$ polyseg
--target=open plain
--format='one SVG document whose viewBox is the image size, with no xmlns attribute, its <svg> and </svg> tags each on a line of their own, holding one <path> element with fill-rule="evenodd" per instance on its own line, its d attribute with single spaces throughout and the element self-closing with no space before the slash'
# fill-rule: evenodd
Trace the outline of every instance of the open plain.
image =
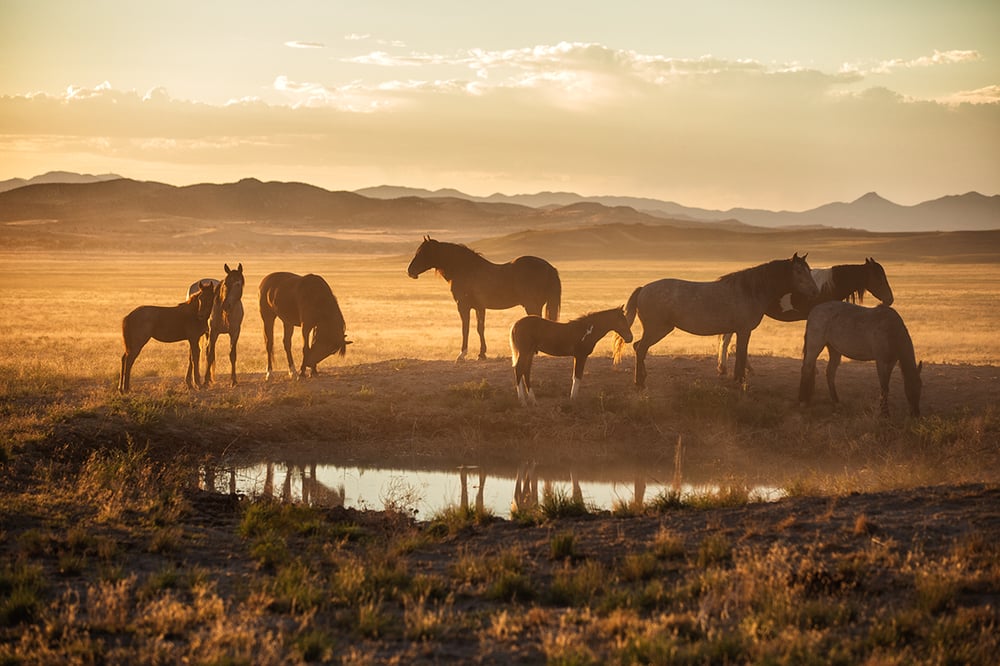
<svg viewBox="0 0 1000 666">
<path fill-rule="evenodd" d="M 524 409 L 516 401 L 506 335 L 521 310 L 487 313 L 488 360 L 458 362 L 459 320 L 446 284 L 431 272 L 414 281 L 404 274 L 409 255 L 284 254 L 46 253 L 23 250 L 1 256 L 0 352 L 0 661 L 7 663 L 289 663 L 316 661 L 355 663 L 468 661 L 486 663 L 989 663 L 1000 648 L 1000 361 L 996 347 L 1000 276 L 995 263 L 882 261 L 923 366 L 923 417 L 908 418 L 898 368 L 893 376 L 888 419 L 878 416 L 874 365 L 846 362 L 837 376 L 842 405 L 833 407 L 822 384 L 808 408 L 796 405 L 803 323 L 763 322 L 750 339 L 752 375 L 743 387 L 716 375 L 716 340 L 675 332 L 651 350 L 647 391 L 632 388 L 633 355 L 613 366 L 610 337 L 594 350 L 578 401 L 570 402 L 571 360 L 541 357 L 535 361 L 537 407 Z M 432 469 L 478 468 L 510 478 L 523 463 L 535 462 L 542 481 L 539 503 L 503 516 L 457 504 L 415 520 L 418 491 L 404 483 L 384 491 L 382 505 L 366 510 L 206 491 L 205 470 L 226 471 L 234 462 Z M 195 278 L 222 277 L 222 263 L 243 262 L 248 279 L 236 388 L 223 381 L 194 393 L 185 389 L 186 345 L 150 342 L 135 364 L 131 394 L 115 392 L 121 348 L 120 319 L 137 304 L 178 304 Z M 338 297 L 352 343 L 345 358 L 327 358 L 313 380 L 263 379 L 264 351 L 255 285 L 275 269 L 322 274 Z M 563 320 L 623 303 L 634 287 L 664 276 L 706 280 L 753 263 L 615 258 L 560 260 Z M 707 489 L 693 495 L 665 492 L 600 511 L 573 497 L 566 479 L 636 478 L 636 470 L 656 468 Z M 780 487 L 783 499 L 758 503 L 750 488 Z M 227 337 L 220 342 L 216 372 L 227 377 Z"/>
</svg>

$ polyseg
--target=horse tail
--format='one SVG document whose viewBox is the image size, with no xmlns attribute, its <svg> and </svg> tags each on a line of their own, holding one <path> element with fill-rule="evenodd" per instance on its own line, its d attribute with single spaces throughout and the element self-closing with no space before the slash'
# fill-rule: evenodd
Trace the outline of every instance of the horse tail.
<svg viewBox="0 0 1000 666">
<path fill-rule="evenodd" d="M 630 296 L 625 306 L 624 311 L 627 324 L 631 328 L 635 320 L 637 312 L 637 300 L 642 287 L 637 287 Z M 625 339 L 614 332 L 613 349 L 613 364 L 617 366 L 620 362 L 626 345 Z"/>
<path fill-rule="evenodd" d="M 550 284 L 546 298 L 545 307 L 545 318 L 551 321 L 558 321 L 560 312 L 561 300 L 561 281 L 556 271 Z"/>
</svg>

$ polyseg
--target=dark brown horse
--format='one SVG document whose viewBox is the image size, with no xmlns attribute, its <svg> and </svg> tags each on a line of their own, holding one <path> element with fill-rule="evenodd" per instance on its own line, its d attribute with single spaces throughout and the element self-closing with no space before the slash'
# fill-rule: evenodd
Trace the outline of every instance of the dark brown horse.
<svg viewBox="0 0 1000 666">
<path fill-rule="evenodd" d="M 186 382 L 190 389 L 201 385 L 199 364 L 200 360 L 199 340 L 205 332 L 215 296 L 215 287 L 210 280 L 200 283 L 198 291 L 185 302 L 171 307 L 143 305 L 136 308 L 122 319 L 122 331 L 124 352 L 121 358 L 121 369 L 118 390 L 123 393 L 129 391 L 131 370 L 136 359 L 142 349 L 151 338 L 166 343 L 188 340 L 190 348 Z"/>
<path fill-rule="evenodd" d="M 467 353 L 471 311 L 475 310 L 477 318 L 477 331 L 481 342 L 479 358 L 486 359 L 485 324 L 485 309 L 506 309 L 521 305 L 529 315 L 541 315 L 544 304 L 546 319 L 558 320 L 561 296 L 561 284 L 558 271 L 545 260 L 532 256 L 522 256 L 504 264 L 494 264 L 464 245 L 437 241 L 426 236 L 408 266 L 407 273 L 413 279 L 433 267 L 450 285 L 462 321 L 462 347 L 458 360 L 464 359 Z"/>
<path fill-rule="evenodd" d="M 732 331 L 737 332 L 737 352 L 735 378 L 741 382 L 745 373 L 749 336 L 760 322 L 767 307 L 788 292 L 814 297 L 818 291 L 804 256 L 800 258 L 796 252 L 791 259 L 777 260 L 725 275 L 712 282 L 692 282 L 676 279 L 662 279 L 635 289 L 627 302 L 625 311 L 629 324 L 638 315 L 643 327 L 642 337 L 634 345 L 636 356 L 635 385 L 642 388 L 646 378 L 645 358 L 649 349 L 675 328 L 697 335 L 715 335 Z M 625 342 L 618 338 L 615 347 L 616 358 L 620 358 Z"/>
<path fill-rule="evenodd" d="M 536 402 L 531 386 L 530 373 L 534 355 L 540 352 L 554 356 L 572 356 L 574 360 L 573 380 L 570 398 L 575 399 L 578 393 L 587 359 L 597 343 L 612 330 L 625 342 L 631 342 L 632 334 L 622 306 L 589 314 L 565 323 L 553 322 L 534 315 L 525 316 L 514 323 L 510 331 L 510 344 L 517 391 L 520 402 L 524 404 Z"/>
<path fill-rule="evenodd" d="M 275 318 L 281 318 L 283 325 L 283 344 L 286 354 L 290 377 L 305 377 L 305 368 L 310 368 L 312 377 L 318 374 L 316 365 L 334 352 L 344 357 L 346 350 L 345 322 L 338 303 L 329 286 L 322 277 L 312 274 L 301 276 L 287 272 L 276 272 L 268 275 L 261 281 L 259 289 L 259 307 L 263 322 L 267 357 L 266 380 L 272 376 L 273 332 Z M 295 326 L 302 326 L 303 354 L 301 366 L 297 374 L 292 359 L 291 342 Z"/>
<path fill-rule="evenodd" d="M 811 269 L 811 274 L 820 292 L 813 298 L 791 293 L 785 294 L 765 311 L 766 315 L 776 320 L 788 322 L 805 320 L 814 306 L 824 302 L 849 300 L 853 302 L 863 303 L 865 291 L 869 292 L 885 305 L 893 305 L 894 296 L 883 267 L 870 256 L 863 264 L 845 264 L 824 268 Z M 718 371 L 721 376 L 726 374 L 726 360 L 732 333 L 726 333 L 721 336 L 718 354 Z"/>
<path fill-rule="evenodd" d="M 800 403 L 805 404 L 811 400 L 814 388 L 817 357 L 825 347 L 828 351 L 829 357 L 826 374 L 829 393 L 834 404 L 839 401 L 835 386 L 835 374 L 843 356 L 860 361 L 875 361 L 881 390 L 880 409 L 884 415 L 888 413 L 888 397 L 890 377 L 895 365 L 899 364 L 903 375 L 904 389 L 912 416 L 920 416 L 919 403 L 922 386 L 921 374 L 922 362 L 917 364 L 911 338 L 902 319 L 896 311 L 887 305 L 868 308 L 841 301 L 832 301 L 815 306 L 809 314 L 805 332 L 799 396 Z"/>
<path fill-rule="evenodd" d="M 204 279 L 191 285 L 189 289 L 189 296 L 194 294 L 199 288 L 200 284 L 209 281 L 216 287 L 216 295 L 211 315 L 208 322 L 208 331 L 206 335 L 206 359 L 205 384 L 210 384 L 213 380 L 217 338 L 222 334 L 228 334 L 230 341 L 231 383 L 234 387 L 237 383 L 236 374 L 237 344 L 240 334 L 244 311 L 242 298 L 245 282 L 241 262 L 234 271 L 225 263 L 226 278 L 222 281 L 211 279 Z"/>
</svg>

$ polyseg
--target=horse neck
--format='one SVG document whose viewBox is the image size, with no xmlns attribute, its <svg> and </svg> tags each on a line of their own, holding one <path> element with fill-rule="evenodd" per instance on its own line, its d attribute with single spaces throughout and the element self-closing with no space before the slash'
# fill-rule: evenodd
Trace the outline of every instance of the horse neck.
<svg viewBox="0 0 1000 666">
<path fill-rule="evenodd" d="M 832 293 L 830 294 L 834 300 L 843 300 L 849 297 L 854 301 L 863 302 L 865 292 L 867 288 L 868 278 L 868 271 L 865 265 L 848 264 L 832 266 L 833 276 Z"/>
<path fill-rule="evenodd" d="M 730 275 L 734 279 L 739 279 L 739 283 L 748 289 L 756 300 L 769 303 L 788 293 L 792 267 L 791 260 L 782 260 L 778 259 Z"/>
<path fill-rule="evenodd" d="M 592 337 L 599 339 L 615 328 L 616 320 L 616 309 L 589 314 L 567 323 L 576 327 L 582 332 L 580 337 Z"/>
<path fill-rule="evenodd" d="M 446 280 L 452 280 L 455 276 L 460 277 L 480 266 L 492 264 L 488 260 L 466 246 L 457 244 L 441 244 L 436 268 Z"/>
</svg>

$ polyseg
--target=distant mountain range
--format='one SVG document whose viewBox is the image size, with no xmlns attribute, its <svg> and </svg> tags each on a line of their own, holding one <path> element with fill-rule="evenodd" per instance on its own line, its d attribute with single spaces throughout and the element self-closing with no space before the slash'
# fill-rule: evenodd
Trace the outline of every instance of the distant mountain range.
<svg viewBox="0 0 1000 666">
<path fill-rule="evenodd" d="M 687 216 L 670 217 L 620 204 L 623 199 L 592 201 L 573 195 L 535 207 L 509 201 L 478 201 L 455 196 L 372 198 L 353 192 L 327 190 L 302 183 L 264 182 L 250 178 L 227 184 L 201 184 L 182 187 L 120 178 L 87 182 L 30 184 L 0 193 L 0 250 L 53 251 L 212 253 L 236 258 L 255 253 L 345 253 L 401 256 L 411 253 L 426 232 L 443 240 L 463 242 L 498 259 L 535 253 L 555 259 L 633 259 L 736 260 L 754 263 L 807 250 L 823 264 L 858 261 L 865 256 L 908 261 L 1000 262 L 1000 225 L 994 212 L 994 231 L 931 231 L 883 233 L 816 225 L 775 228 L 750 225 L 735 219 L 700 220 Z M 817 219 L 858 221 L 864 215 L 939 208 L 939 219 L 962 219 L 960 211 L 981 207 L 995 212 L 997 197 L 963 196 L 903 208 L 872 195 L 849 204 L 834 204 L 809 212 Z M 532 203 L 544 201 L 541 193 Z"/>
<path fill-rule="evenodd" d="M 123 178 L 116 174 L 103 174 L 99 175 L 81 174 L 63 171 L 51 171 L 44 174 L 33 177 L 29 179 L 16 178 L 0 181 L 0 193 L 28 185 L 56 183 L 86 183 L 99 182 Z"/>
<path fill-rule="evenodd" d="M 628 207 L 649 215 L 677 220 L 706 221 L 730 220 L 753 226 L 808 228 L 822 226 L 887 232 L 949 230 L 980 230 L 1000 228 L 1000 195 L 987 196 L 974 192 L 927 201 L 913 206 L 898 205 L 872 191 L 850 203 L 832 203 L 802 212 L 736 208 L 723 211 L 689 207 L 674 202 L 645 198 L 610 196 L 586 197 L 570 192 L 543 192 L 535 194 L 510 195 L 494 194 L 488 197 L 475 197 L 453 189 L 431 190 L 392 186 L 382 186 L 356 190 L 357 194 L 373 198 L 391 199 L 400 197 L 457 198 L 486 203 L 509 203 L 539 208 L 565 206 L 583 202 L 597 203 L 610 207 Z"/>
</svg>

